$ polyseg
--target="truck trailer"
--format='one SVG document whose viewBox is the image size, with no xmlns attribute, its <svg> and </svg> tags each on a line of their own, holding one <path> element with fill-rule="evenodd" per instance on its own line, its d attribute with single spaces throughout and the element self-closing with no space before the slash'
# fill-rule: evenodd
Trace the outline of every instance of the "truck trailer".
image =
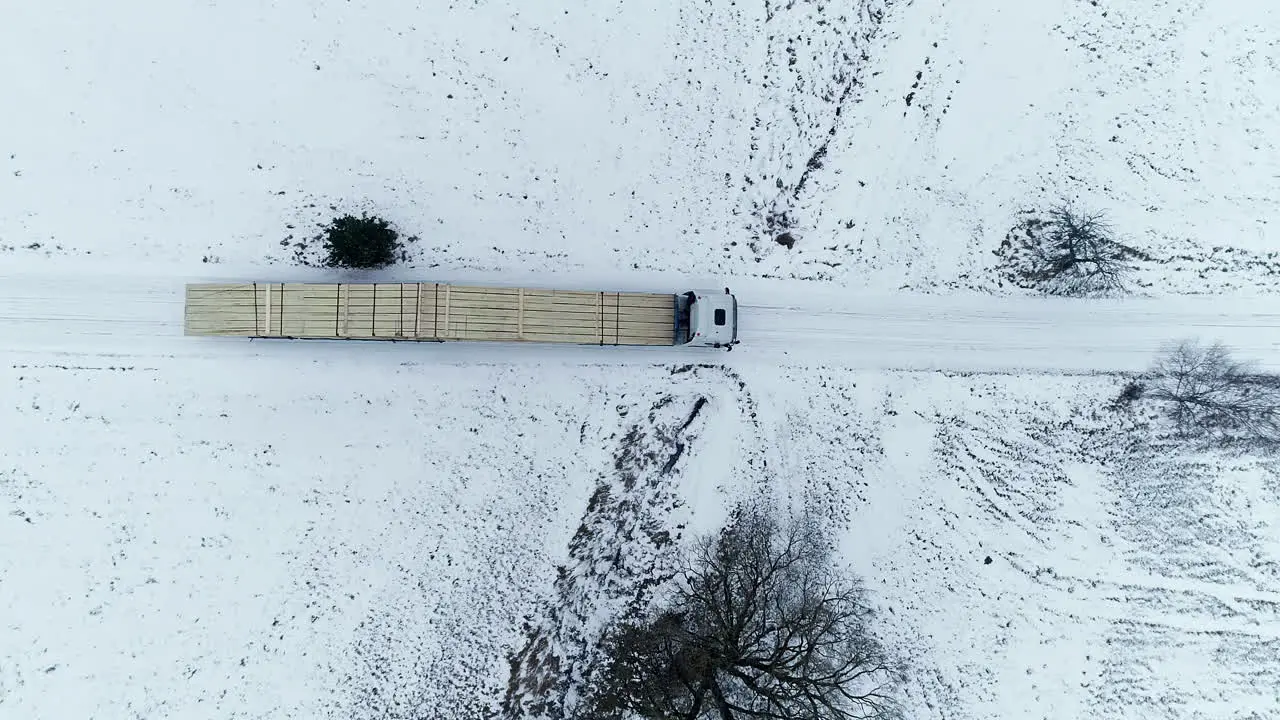
<svg viewBox="0 0 1280 720">
<path fill-rule="evenodd" d="M 731 349 L 737 342 L 737 299 L 728 291 L 693 290 L 676 294 L 464 286 L 436 283 L 227 283 L 186 285 L 185 335 L 288 339 L 338 339 L 436 342 L 469 341 L 556 343 L 625 346 L 662 346 L 685 345 Z"/>
</svg>

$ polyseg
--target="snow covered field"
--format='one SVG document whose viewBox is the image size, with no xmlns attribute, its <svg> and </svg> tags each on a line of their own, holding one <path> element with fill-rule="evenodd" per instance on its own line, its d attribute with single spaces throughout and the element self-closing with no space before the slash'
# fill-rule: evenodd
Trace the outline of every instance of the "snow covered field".
<svg viewBox="0 0 1280 720">
<path fill-rule="evenodd" d="M 637 602 L 688 535 L 714 530 L 734 501 L 764 494 L 820 510 L 842 534 L 843 558 L 866 579 L 878 611 L 877 631 L 908 665 L 902 703 L 917 718 L 1280 718 L 1280 468 L 1270 459 L 1166 446 L 1138 416 L 1107 409 L 1123 382 L 1108 372 L 1141 370 L 1159 343 L 1189 334 L 1222 339 L 1272 370 L 1280 366 L 1277 230 L 1280 31 L 1265 3 L 890 1 L 549 5 L 494 1 L 398 7 L 358 2 L 278 3 L 268 6 L 63 0 L 6 7 L 0 40 L 0 372 L 0 718 L 477 718 L 496 708 L 560 707 L 601 621 Z M 291 264 L 295 244 L 336 211 L 375 210 L 418 238 L 410 262 L 378 278 L 679 290 L 687 284 L 732 285 L 743 302 L 743 345 L 732 353 L 310 343 L 205 342 L 181 337 L 181 283 L 198 279 L 321 279 L 327 275 Z M 1142 298 L 1103 302 L 1046 301 L 1000 286 L 992 255 L 1020 210 L 1064 199 L 1107 212 L 1124 238 L 1154 256 L 1139 272 Z M 771 239 L 785 229 L 797 240 L 789 250 Z"/>
</svg>

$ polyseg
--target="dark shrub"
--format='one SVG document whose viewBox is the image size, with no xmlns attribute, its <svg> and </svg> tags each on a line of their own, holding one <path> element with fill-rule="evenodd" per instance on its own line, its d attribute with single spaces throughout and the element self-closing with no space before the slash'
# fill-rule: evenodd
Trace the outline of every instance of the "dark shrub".
<svg viewBox="0 0 1280 720">
<path fill-rule="evenodd" d="M 368 269 L 384 267 L 395 262 L 400 250 L 399 235 L 386 220 L 364 214 L 358 217 L 349 214 L 334 219 L 323 231 L 324 266 L 330 267 L 360 269 Z"/>
</svg>

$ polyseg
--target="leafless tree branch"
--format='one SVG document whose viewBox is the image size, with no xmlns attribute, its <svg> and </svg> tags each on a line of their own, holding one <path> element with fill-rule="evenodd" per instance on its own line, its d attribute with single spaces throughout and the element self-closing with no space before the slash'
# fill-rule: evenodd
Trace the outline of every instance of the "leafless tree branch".
<svg viewBox="0 0 1280 720">
<path fill-rule="evenodd" d="M 1236 360 L 1222 343 L 1204 346 L 1194 341 L 1185 340 L 1167 346 L 1156 361 L 1146 380 L 1142 395 L 1164 404 L 1178 433 L 1184 437 L 1197 436 L 1270 448 L 1280 448 L 1280 378 L 1259 372 L 1254 366 Z"/>
<path fill-rule="evenodd" d="M 739 509 L 726 529 L 697 543 L 668 603 L 652 622 L 625 625 L 612 632 L 604 645 L 611 664 L 591 706 L 594 716 L 611 717 L 628 710 L 648 718 L 699 720 L 866 720 L 889 717 L 894 709 L 886 690 L 892 675 L 885 651 L 867 630 L 870 616 L 860 584 L 838 572 L 815 523 L 803 521 L 778 522 L 772 514 L 754 506 Z"/>
<path fill-rule="evenodd" d="M 1120 294 L 1127 291 L 1129 279 L 1134 269 L 1132 260 L 1146 257 L 1141 251 L 1116 241 L 1114 230 L 1100 213 L 1077 212 L 1065 203 L 1047 211 L 1043 217 L 1029 217 L 1012 230 L 998 253 L 1005 257 L 1005 274 L 1016 284 L 1052 295 L 1073 296 L 1100 296 Z"/>
</svg>

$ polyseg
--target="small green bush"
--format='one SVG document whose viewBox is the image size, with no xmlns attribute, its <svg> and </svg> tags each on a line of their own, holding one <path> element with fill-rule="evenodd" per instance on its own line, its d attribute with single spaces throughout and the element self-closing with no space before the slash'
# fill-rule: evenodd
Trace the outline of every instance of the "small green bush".
<svg viewBox="0 0 1280 720">
<path fill-rule="evenodd" d="M 323 231 L 324 265 L 328 267 L 359 269 L 368 269 L 384 267 L 395 262 L 400 251 L 400 241 L 398 232 L 391 227 L 388 221 L 362 213 L 360 217 L 348 214 L 334 219 Z"/>
</svg>

